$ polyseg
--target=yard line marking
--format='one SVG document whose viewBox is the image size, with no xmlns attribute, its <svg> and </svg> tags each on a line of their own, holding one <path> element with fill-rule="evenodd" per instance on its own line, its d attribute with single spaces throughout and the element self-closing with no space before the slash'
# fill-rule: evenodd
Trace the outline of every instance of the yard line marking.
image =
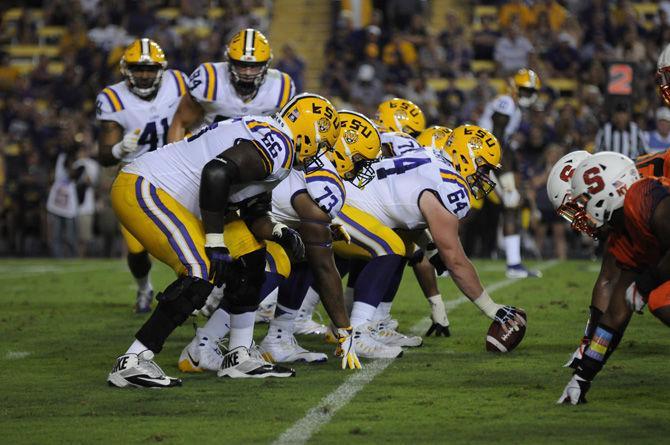
<svg viewBox="0 0 670 445">
<path fill-rule="evenodd" d="M 365 364 L 363 369 L 354 373 L 341 385 L 325 397 L 314 407 L 309 410 L 304 416 L 285 431 L 274 441 L 272 445 L 292 445 L 305 444 L 321 427 L 329 422 L 336 412 L 347 404 L 360 390 L 388 367 L 396 359 L 379 359 Z M 506 279 L 494 283 L 486 287 L 487 292 L 491 293 L 520 281 L 519 279 Z M 457 299 L 445 303 L 446 309 L 452 309 L 469 300 L 465 295 Z M 427 329 L 430 319 L 426 317 L 418 322 L 411 329 L 412 333 L 418 330 L 425 324 Z M 560 262 L 553 260 L 540 264 L 536 269 L 545 270 L 554 266 Z"/>
<path fill-rule="evenodd" d="M 8 351 L 5 357 L 8 360 L 15 360 L 22 359 L 32 354 L 30 353 L 32 352 L 24 351 Z"/>
<path fill-rule="evenodd" d="M 48 265 L 25 266 L 21 266 L 13 268 L 4 267 L 0 267 L 0 280 L 17 278 L 39 274 L 48 273 L 73 273 L 94 271 L 101 270 L 99 271 L 119 269 L 126 266 L 124 266 L 113 264 L 102 265 L 72 265 L 68 266 Z"/>
</svg>

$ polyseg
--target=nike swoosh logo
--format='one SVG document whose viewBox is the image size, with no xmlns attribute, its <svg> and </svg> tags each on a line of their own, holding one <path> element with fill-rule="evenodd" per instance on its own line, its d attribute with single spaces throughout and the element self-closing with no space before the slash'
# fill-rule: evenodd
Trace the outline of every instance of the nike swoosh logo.
<svg viewBox="0 0 670 445">
<path fill-rule="evenodd" d="M 188 350 L 187 353 L 187 354 L 192 363 L 197 367 L 199 366 L 199 361 L 196 361 L 192 356 Z"/>
</svg>

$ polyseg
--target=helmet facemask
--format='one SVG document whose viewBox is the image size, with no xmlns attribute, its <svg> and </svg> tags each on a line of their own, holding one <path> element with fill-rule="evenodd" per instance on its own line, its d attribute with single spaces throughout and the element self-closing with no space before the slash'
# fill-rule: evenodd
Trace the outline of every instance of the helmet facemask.
<svg viewBox="0 0 670 445">
<path fill-rule="evenodd" d="M 496 184 L 489 176 L 489 173 L 494 169 L 491 165 L 485 162 L 483 158 L 478 157 L 475 159 L 477 166 L 475 172 L 465 178 L 471 190 L 474 197 L 479 200 L 482 199 L 491 192 L 495 188 Z"/>
<path fill-rule="evenodd" d="M 659 92 L 667 106 L 670 106 L 670 66 L 659 69 L 656 74 L 656 80 L 659 90 Z"/>
<path fill-rule="evenodd" d="M 590 198 L 589 194 L 585 193 L 567 201 L 563 204 L 556 210 L 558 214 L 570 223 L 572 229 L 579 232 L 584 233 L 591 237 L 596 238 L 601 225 L 587 212 L 586 207 Z"/>
<path fill-rule="evenodd" d="M 523 108 L 527 108 L 533 105 L 537 100 L 538 96 L 538 92 L 535 88 L 527 87 L 518 87 L 518 101 L 519 105 Z"/>
<path fill-rule="evenodd" d="M 357 153 L 351 157 L 354 168 L 346 176 L 350 176 L 350 178 L 344 177 L 346 179 L 357 187 L 362 189 L 374 179 L 376 175 L 373 165 L 379 159 L 367 159 Z"/>
<path fill-rule="evenodd" d="M 153 96 L 156 92 L 160 84 L 164 70 L 160 64 L 154 63 L 136 63 L 132 64 L 123 64 L 122 69 L 122 73 L 127 79 L 129 83 L 129 88 L 133 93 L 142 98 L 147 98 Z M 149 73 L 147 76 L 145 73 Z"/>
<path fill-rule="evenodd" d="M 255 95 L 263 82 L 268 69 L 268 62 L 246 62 L 234 60 L 230 60 L 228 66 L 234 88 L 243 97 Z"/>
</svg>

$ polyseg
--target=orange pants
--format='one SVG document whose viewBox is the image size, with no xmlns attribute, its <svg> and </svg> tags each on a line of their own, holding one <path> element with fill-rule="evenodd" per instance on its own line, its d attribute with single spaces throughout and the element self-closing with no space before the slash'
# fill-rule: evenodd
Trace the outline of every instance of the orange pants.
<svg viewBox="0 0 670 445">
<path fill-rule="evenodd" d="M 648 303 L 649 310 L 653 312 L 654 311 L 662 307 L 670 305 L 670 281 L 667 281 L 660 286 L 655 289 L 649 294 Z"/>
</svg>

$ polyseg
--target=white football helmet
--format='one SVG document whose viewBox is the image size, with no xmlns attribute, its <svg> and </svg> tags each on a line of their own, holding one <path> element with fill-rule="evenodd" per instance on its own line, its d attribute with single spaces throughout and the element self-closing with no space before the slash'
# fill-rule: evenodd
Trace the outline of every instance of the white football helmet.
<svg viewBox="0 0 670 445">
<path fill-rule="evenodd" d="M 662 97 L 666 104 L 670 106 L 670 44 L 668 44 L 658 57 L 656 79 L 661 97 Z"/>
<path fill-rule="evenodd" d="M 571 197 L 570 191 L 571 185 L 571 179 L 578 164 L 592 155 L 585 150 L 577 150 L 569 153 L 560 158 L 552 168 L 549 174 L 547 182 L 547 191 L 549 198 L 557 212 L 561 215 L 561 208 L 568 204 Z"/>
<path fill-rule="evenodd" d="M 593 237 L 599 228 L 609 221 L 614 211 L 623 207 L 625 195 L 630 186 L 640 178 L 634 162 L 630 158 L 615 152 L 600 152 L 583 160 L 575 169 L 571 182 L 571 204 L 578 209 L 572 217 L 572 227 Z"/>
</svg>

